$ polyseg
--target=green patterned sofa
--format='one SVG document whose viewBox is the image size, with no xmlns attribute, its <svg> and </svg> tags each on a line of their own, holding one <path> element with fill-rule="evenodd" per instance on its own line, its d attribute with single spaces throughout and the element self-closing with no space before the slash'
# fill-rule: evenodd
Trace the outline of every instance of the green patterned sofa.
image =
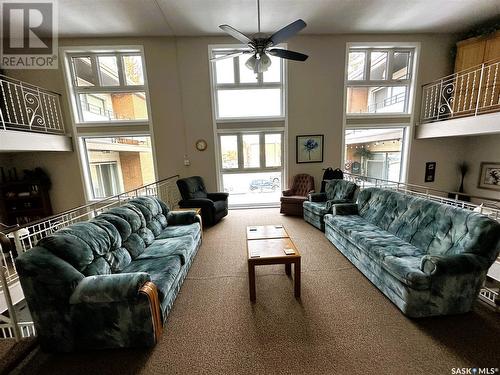
<svg viewBox="0 0 500 375">
<path fill-rule="evenodd" d="M 36 247 L 18 257 L 16 264 L 22 287 L 43 349 L 49 351 L 71 351 L 77 349 L 92 348 L 141 347 L 154 345 L 194 257 L 201 243 L 201 227 L 196 212 L 171 211 L 161 200 L 151 197 L 138 197 L 121 206 L 110 209 L 89 221 L 70 225 L 39 241 Z"/>
<path fill-rule="evenodd" d="M 395 191 L 375 188 L 368 188 L 359 193 L 357 204 L 342 204 L 334 206 L 332 214 L 325 215 L 325 235 L 335 246 L 342 253 L 407 316 L 416 317 L 464 313 L 471 309 L 489 268 L 500 252 L 500 224 L 478 213 L 403 194 Z"/>
<path fill-rule="evenodd" d="M 303 214 L 304 220 L 319 229 L 325 231 L 324 216 L 331 211 L 333 204 L 355 202 L 357 194 L 359 190 L 357 185 L 355 183 L 340 179 L 334 179 L 328 181 L 325 186 L 325 192 L 319 193 L 313 193 L 309 194 L 309 200 L 303 203 Z"/>
</svg>

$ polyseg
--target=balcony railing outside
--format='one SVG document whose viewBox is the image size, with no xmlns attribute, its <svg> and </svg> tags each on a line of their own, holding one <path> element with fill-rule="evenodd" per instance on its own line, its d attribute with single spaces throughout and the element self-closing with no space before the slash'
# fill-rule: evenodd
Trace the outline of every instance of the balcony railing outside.
<svg viewBox="0 0 500 375">
<path fill-rule="evenodd" d="M 61 111 L 59 94 L 50 91 L 34 85 L 5 76 L 0 75 L 0 130 L 15 130 L 59 134 L 64 134 L 65 130 Z"/>
<path fill-rule="evenodd" d="M 181 196 L 175 183 L 180 176 L 176 175 L 106 199 L 86 205 L 19 227 L 0 232 L 0 236 L 8 236 L 15 244 L 15 251 L 2 246 L 2 241 L 0 241 L 0 285 L 0 298 L 6 298 L 0 302 L 1 306 L 8 309 L 0 312 L 0 338 L 19 338 L 36 335 L 33 322 L 19 322 L 14 305 L 24 298 L 20 287 L 19 280 L 14 260 L 17 255 L 30 250 L 39 240 L 53 233 L 59 229 L 78 222 L 89 220 L 110 208 L 123 205 L 129 200 L 138 196 L 155 196 L 167 203 L 170 208 L 176 208 Z"/>
<path fill-rule="evenodd" d="M 420 123 L 426 123 L 461 117 L 473 116 L 500 111 L 500 59 L 495 59 L 479 65 L 453 74 L 436 81 L 423 85 L 422 95 L 421 114 Z"/>
</svg>

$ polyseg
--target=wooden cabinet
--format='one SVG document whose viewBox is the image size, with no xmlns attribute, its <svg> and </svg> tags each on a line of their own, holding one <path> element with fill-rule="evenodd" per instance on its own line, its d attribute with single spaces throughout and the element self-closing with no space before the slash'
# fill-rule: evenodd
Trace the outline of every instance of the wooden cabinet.
<svg viewBox="0 0 500 375">
<path fill-rule="evenodd" d="M 24 180 L 20 181 L 16 181 L 0 184 L 0 218 L 1 216 L 4 224 L 9 225 L 13 225 L 17 224 L 21 225 L 47 217 L 52 215 L 52 210 L 48 190 L 40 181 L 29 181 Z"/>
<path fill-rule="evenodd" d="M 455 73 L 476 66 L 493 59 L 500 58 L 500 31 L 487 36 L 481 37 L 475 37 L 464 40 L 457 43 L 457 51 L 455 63 Z"/>
<path fill-rule="evenodd" d="M 500 58 L 500 31 L 485 36 L 470 38 L 457 43 L 457 53 L 455 63 L 455 72 L 457 75 L 442 84 L 444 86 L 443 95 L 446 95 L 446 88 L 449 87 L 448 92 L 451 96 L 450 104 L 451 110 L 454 116 L 465 116 L 472 115 L 476 113 L 485 113 L 497 111 L 500 107 L 500 71 L 498 63 L 490 63 L 494 60 Z M 480 68 L 483 63 L 485 64 L 482 73 Z"/>
</svg>

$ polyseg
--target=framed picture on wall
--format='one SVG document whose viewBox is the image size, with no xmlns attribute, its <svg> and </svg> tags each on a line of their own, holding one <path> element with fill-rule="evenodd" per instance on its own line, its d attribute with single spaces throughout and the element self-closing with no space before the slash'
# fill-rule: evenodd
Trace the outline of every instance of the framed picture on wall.
<svg viewBox="0 0 500 375">
<path fill-rule="evenodd" d="M 296 163 L 312 163 L 323 162 L 323 149 L 324 135 L 298 135 L 296 138 Z"/>
<path fill-rule="evenodd" d="M 482 162 L 480 168 L 480 173 L 478 185 L 478 188 L 494 190 L 500 191 L 500 162 Z"/>
</svg>

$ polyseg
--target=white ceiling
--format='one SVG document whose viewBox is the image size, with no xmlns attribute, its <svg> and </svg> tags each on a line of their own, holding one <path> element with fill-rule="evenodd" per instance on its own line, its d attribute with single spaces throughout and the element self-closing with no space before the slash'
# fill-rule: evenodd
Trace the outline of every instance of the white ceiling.
<svg viewBox="0 0 500 375">
<path fill-rule="evenodd" d="M 270 33 L 299 18 L 304 19 L 308 25 L 301 33 L 310 34 L 353 33 L 403 33 L 426 32 L 461 32 L 478 23 L 500 14 L 500 0 L 261 0 L 262 31 Z M 208 35 L 223 35 L 217 25 L 226 23 L 246 33 L 251 34 L 257 31 L 257 21 L 256 0 L 56 0 L 59 7 L 59 33 L 61 37 L 115 36 Z"/>
</svg>

